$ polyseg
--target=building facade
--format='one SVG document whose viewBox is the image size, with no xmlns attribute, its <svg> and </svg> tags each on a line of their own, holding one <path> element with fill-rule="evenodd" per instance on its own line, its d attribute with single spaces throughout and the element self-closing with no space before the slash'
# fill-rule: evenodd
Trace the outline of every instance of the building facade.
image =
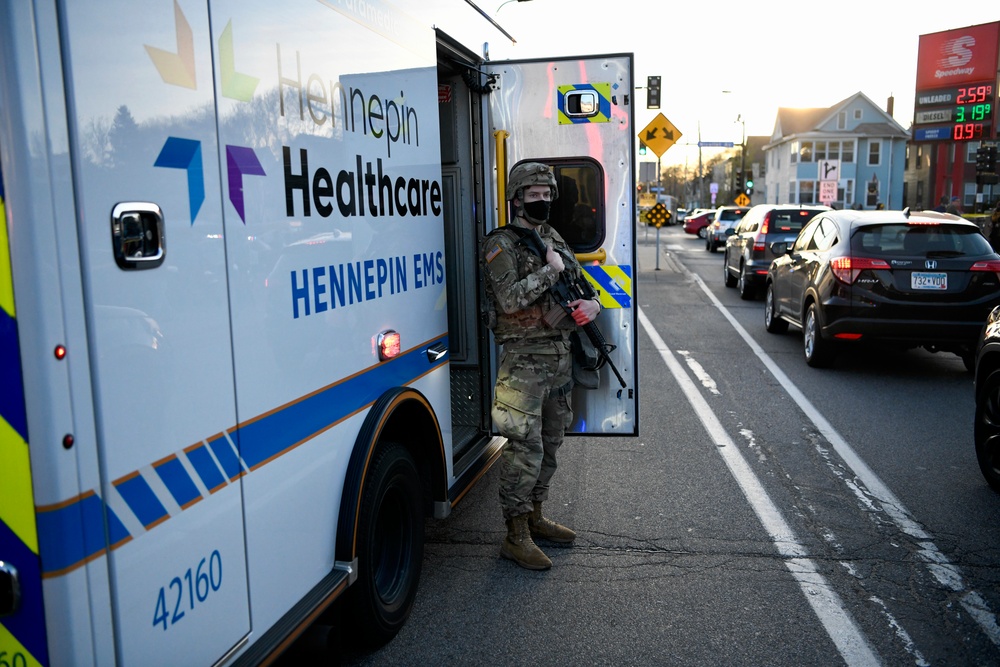
<svg viewBox="0 0 1000 667">
<path fill-rule="evenodd" d="M 781 204 L 789 203 L 810 204 L 828 203 L 835 208 L 902 208 L 904 200 L 904 178 L 908 132 L 891 117 L 891 101 L 887 112 L 859 92 L 831 107 L 807 109 L 780 108 L 770 142 L 763 147 L 765 174 L 757 179 L 755 191 L 766 203 Z"/>
</svg>

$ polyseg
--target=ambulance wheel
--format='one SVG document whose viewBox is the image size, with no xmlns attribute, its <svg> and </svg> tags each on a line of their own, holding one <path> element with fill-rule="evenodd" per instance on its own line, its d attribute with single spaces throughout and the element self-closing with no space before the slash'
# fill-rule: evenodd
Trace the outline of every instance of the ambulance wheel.
<svg viewBox="0 0 1000 667">
<path fill-rule="evenodd" d="M 408 618 L 416 595 L 422 562 L 424 541 L 421 487 L 415 462 L 407 449 L 398 443 L 387 443 L 376 453 L 374 463 L 365 480 L 357 530 L 358 546 L 358 580 L 348 589 L 350 603 L 348 617 L 352 622 L 353 636 L 367 646 L 374 647 L 383 645 L 395 636 Z"/>
</svg>

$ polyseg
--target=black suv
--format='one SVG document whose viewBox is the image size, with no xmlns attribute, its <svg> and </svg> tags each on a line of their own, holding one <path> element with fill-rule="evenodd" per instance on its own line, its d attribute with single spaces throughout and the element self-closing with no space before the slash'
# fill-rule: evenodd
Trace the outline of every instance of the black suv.
<svg viewBox="0 0 1000 667">
<path fill-rule="evenodd" d="M 931 351 L 950 351 L 960 356 L 968 369 L 973 370 L 978 338 L 991 310 L 1000 304 L 1000 259 L 976 225 L 951 215 L 926 211 L 912 214 L 908 211 L 830 211 L 818 214 L 800 233 L 790 248 L 783 242 L 770 244 L 778 258 L 772 263 L 766 281 L 765 327 L 771 334 L 785 331 L 790 323 L 803 328 L 803 352 L 809 366 L 825 366 L 842 346 L 870 341 L 888 342 L 904 349 L 922 346 Z"/>
<path fill-rule="evenodd" d="M 728 236 L 725 247 L 724 284 L 728 287 L 737 287 L 742 299 L 747 300 L 755 298 L 759 287 L 763 286 L 771 263 L 776 258 L 769 246 L 775 242 L 784 242 L 791 245 L 804 226 L 818 213 L 833 210 L 828 206 L 784 205 L 760 204 L 751 208 L 737 226 L 725 232 Z"/>
</svg>

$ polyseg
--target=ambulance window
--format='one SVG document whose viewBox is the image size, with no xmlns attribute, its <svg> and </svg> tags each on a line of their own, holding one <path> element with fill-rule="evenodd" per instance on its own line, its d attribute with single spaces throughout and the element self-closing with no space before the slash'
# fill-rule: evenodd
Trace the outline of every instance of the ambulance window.
<svg viewBox="0 0 1000 667">
<path fill-rule="evenodd" d="M 600 164 L 588 158 L 573 158 L 545 161 L 553 167 L 557 180 L 559 192 L 550 215 L 550 222 L 576 253 L 596 251 L 605 239 L 604 177 Z"/>
</svg>

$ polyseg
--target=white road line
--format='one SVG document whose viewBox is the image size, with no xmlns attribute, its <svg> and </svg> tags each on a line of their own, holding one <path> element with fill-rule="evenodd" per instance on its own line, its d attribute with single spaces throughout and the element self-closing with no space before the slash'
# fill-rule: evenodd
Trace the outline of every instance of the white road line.
<svg viewBox="0 0 1000 667">
<path fill-rule="evenodd" d="M 879 661 L 838 595 L 818 571 L 813 561 L 807 557 L 805 548 L 801 545 L 760 482 L 696 386 L 640 308 L 638 312 L 640 322 L 667 366 L 672 373 L 739 486 L 781 555 L 785 558 L 786 567 L 798 583 L 805 597 L 846 663 L 851 666 L 880 665 Z"/>
<path fill-rule="evenodd" d="M 932 537 L 917 522 L 894 494 L 813 405 L 716 297 L 698 275 L 688 272 L 694 280 L 788 394 L 866 488 L 868 495 L 877 500 L 881 508 L 901 531 L 919 541 L 919 554 L 925 561 L 931 574 L 942 584 L 954 592 L 961 594 L 960 602 L 994 644 L 1000 647 L 1000 629 L 995 615 L 978 592 L 967 588 L 957 567 L 950 562 L 932 541 Z"/>
</svg>

